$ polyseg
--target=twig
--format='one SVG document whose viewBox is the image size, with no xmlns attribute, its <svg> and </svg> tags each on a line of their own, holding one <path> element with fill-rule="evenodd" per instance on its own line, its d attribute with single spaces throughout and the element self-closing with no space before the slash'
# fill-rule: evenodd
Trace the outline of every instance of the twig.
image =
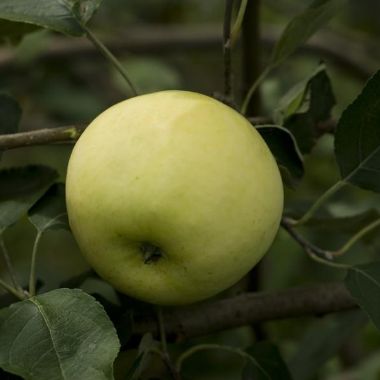
<svg viewBox="0 0 380 380">
<path fill-rule="evenodd" d="M 39 129 L 27 132 L 23 132 L 12 134 L 0 135 L 0 150 L 5 150 L 14 149 L 22 147 L 43 145 L 50 144 L 75 142 L 86 129 L 86 125 L 82 125 L 78 126 L 69 126 Z M 270 118 L 262 116 L 248 118 L 253 125 L 268 124 L 272 124 L 273 120 Z M 336 125 L 332 121 L 328 121 L 329 125 Z"/>
<path fill-rule="evenodd" d="M 101 53 L 115 68 L 120 74 L 129 86 L 131 90 L 133 96 L 137 96 L 138 92 L 130 79 L 125 69 L 118 60 L 111 52 L 96 36 L 93 32 L 84 25 L 81 25 L 85 31 L 88 38 L 97 48 Z"/>
<path fill-rule="evenodd" d="M 320 248 L 314 245 L 306 239 L 294 229 L 294 223 L 291 218 L 283 217 L 282 222 L 281 220 L 281 225 L 289 234 L 307 253 L 311 252 L 321 257 L 331 260 L 332 256 L 331 252 Z"/>
<path fill-rule="evenodd" d="M 294 288 L 275 292 L 259 293 L 245 293 L 237 296 L 200 305 L 180 308 L 164 313 L 165 329 L 168 336 L 176 335 L 178 340 L 184 340 L 232 328 L 260 322 L 309 316 L 319 316 L 329 313 L 347 310 L 357 307 L 356 303 L 342 283 L 330 283 Z M 138 335 L 149 332 L 158 335 L 158 326 L 155 318 L 146 316 L 135 320 L 133 333 Z"/>
<path fill-rule="evenodd" d="M 231 96 L 232 88 L 231 58 L 231 25 L 233 6 L 234 0 L 225 0 L 225 9 L 223 29 L 223 47 L 224 69 L 224 95 L 227 99 Z"/>
<path fill-rule="evenodd" d="M 8 150 L 23 147 L 59 143 L 64 143 L 76 141 L 83 132 L 86 127 L 84 126 L 68 126 L 64 127 L 50 128 L 5 135 L 0 135 L 0 150 Z"/>
<path fill-rule="evenodd" d="M 319 263 L 339 269 L 346 270 L 350 268 L 350 265 L 333 262 L 331 261 L 334 256 L 334 251 L 325 250 L 318 247 L 311 243 L 295 230 L 294 226 L 295 226 L 294 222 L 289 218 L 284 217 L 281 222 L 282 227 L 286 230 L 289 234 L 304 250 L 308 254 L 310 258 Z"/>
<path fill-rule="evenodd" d="M 221 44 L 220 25 L 213 25 L 190 27 L 181 25 L 161 26 L 131 27 L 125 30 L 116 39 L 107 39 L 106 44 L 114 53 L 130 52 L 139 53 L 148 52 L 171 53 L 175 51 L 202 50 L 219 49 Z M 369 56 L 368 51 L 371 51 L 366 44 L 355 38 L 349 38 L 328 32 L 319 32 L 300 48 L 300 53 L 316 55 L 331 60 L 339 66 L 360 79 L 365 80 L 377 70 L 378 64 L 377 60 Z M 39 59 L 45 61 L 69 58 L 71 61 L 81 57 L 98 57 L 97 50 L 85 39 L 68 40 L 61 37 L 53 37 L 46 50 L 40 54 Z M 263 46 L 268 49 L 272 48 L 281 34 L 281 29 L 267 26 L 263 30 L 261 39 Z M 14 51 L 8 48 L 0 48 L 0 67 L 3 71 L 7 69 L 17 69 L 14 64 L 16 55 Z M 371 50 L 376 52 L 376 48 Z"/>
</svg>

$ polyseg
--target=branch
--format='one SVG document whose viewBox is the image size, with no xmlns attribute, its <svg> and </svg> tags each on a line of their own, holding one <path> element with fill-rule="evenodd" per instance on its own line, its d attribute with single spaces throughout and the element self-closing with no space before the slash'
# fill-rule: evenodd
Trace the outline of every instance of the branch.
<svg viewBox="0 0 380 380">
<path fill-rule="evenodd" d="M 111 39 L 104 41 L 115 53 L 146 52 L 171 53 L 175 51 L 202 50 L 219 49 L 222 42 L 219 25 L 193 27 L 183 26 L 157 26 L 132 27 L 116 39 Z M 370 49 L 366 43 L 352 38 L 346 38 L 330 32 L 320 32 L 299 49 L 301 53 L 318 54 L 325 58 L 329 59 L 359 78 L 365 80 L 377 70 L 378 63 L 375 58 L 376 48 Z M 67 58 L 71 60 L 81 57 L 98 57 L 98 51 L 85 39 L 70 40 L 60 37 L 53 37 L 47 48 L 40 56 L 39 60 L 57 60 Z M 278 28 L 266 26 L 262 32 L 261 40 L 265 49 L 271 49 L 280 36 L 281 32 Z M 14 49 L 0 48 L 0 68 L 3 70 L 7 68 L 14 69 L 15 54 Z M 372 50 L 372 57 L 367 53 Z M 380 56 L 380 51 L 376 51 Z"/>
<path fill-rule="evenodd" d="M 233 8 L 233 0 L 225 0 L 225 9 L 223 29 L 223 48 L 224 70 L 224 95 L 227 99 L 231 96 L 232 88 L 232 78 L 231 55 L 231 24 Z"/>
<path fill-rule="evenodd" d="M 87 126 L 83 125 L 78 126 L 72 126 L 49 128 L 40 129 L 12 134 L 0 135 L 0 151 L 14 149 L 22 147 L 42 145 L 50 144 L 75 142 L 85 130 Z M 329 120 L 324 123 L 320 123 L 317 127 L 321 134 L 326 133 L 333 133 L 336 124 L 333 120 Z M 254 126 L 265 124 L 272 124 L 273 120 L 270 118 L 262 116 L 248 118 L 249 120 Z"/>
<path fill-rule="evenodd" d="M 302 287 L 268 293 L 246 293 L 230 298 L 215 301 L 211 303 L 190 307 L 184 307 L 164 312 L 165 330 L 168 335 L 176 335 L 178 339 L 183 340 L 254 323 L 308 316 L 319 316 L 329 313 L 352 309 L 358 306 L 342 283 L 331 283 L 327 284 Z M 146 319 L 136 319 L 133 334 L 142 334 L 149 331 L 156 335 L 158 334 L 158 327 L 155 319 L 150 317 Z"/>
<path fill-rule="evenodd" d="M 28 146 L 32 146 L 56 143 L 64 143 L 76 141 L 83 132 L 86 126 L 69 126 L 65 127 L 50 128 L 18 133 L 5 135 L 0 135 L 0 150 L 13 149 Z"/>
</svg>

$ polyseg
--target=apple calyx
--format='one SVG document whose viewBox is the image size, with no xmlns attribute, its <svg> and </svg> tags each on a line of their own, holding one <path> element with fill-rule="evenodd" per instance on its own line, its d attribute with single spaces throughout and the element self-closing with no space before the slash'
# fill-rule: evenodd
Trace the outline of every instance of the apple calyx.
<svg viewBox="0 0 380 380">
<path fill-rule="evenodd" d="M 149 242 L 143 242 L 140 247 L 140 251 L 142 252 L 143 256 L 144 264 L 150 264 L 158 261 L 163 255 L 163 251 L 158 247 Z"/>
</svg>

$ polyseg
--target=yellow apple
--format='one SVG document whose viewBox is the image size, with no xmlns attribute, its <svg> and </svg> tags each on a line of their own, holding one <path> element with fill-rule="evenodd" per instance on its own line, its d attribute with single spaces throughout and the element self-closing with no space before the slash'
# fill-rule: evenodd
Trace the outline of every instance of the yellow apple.
<svg viewBox="0 0 380 380">
<path fill-rule="evenodd" d="M 269 149 L 259 134 L 246 119 L 233 109 L 214 99 L 200 94 L 182 91 L 164 91 L 133 98 L 112 106 L 96 118 L 85 131 L 76 144 L 69 162 L 67 177 L 67 205 L 70 224 L 81 251 L 98 274 L 123 293 L 151 303 L 171 305 L 192 303 L 212 296 L 236 283 L 260 260 L 271 244 L 278 229 L 283 207 L 283 189 L 278 167 Z"/>
</svg>

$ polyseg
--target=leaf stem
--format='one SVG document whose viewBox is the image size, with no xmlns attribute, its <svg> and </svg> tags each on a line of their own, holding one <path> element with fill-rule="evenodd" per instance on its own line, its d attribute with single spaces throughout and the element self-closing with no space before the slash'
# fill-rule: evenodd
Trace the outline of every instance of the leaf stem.
<svg viewBox="0 0 380 380">
<path fill-rule="evenodd" d="M 375 220 L 375 221 L 364 227 L 360 230 L 345 243 L 341 248 L 334 252 L 333 253 L 334 256 L 340 256 L 347 252 L 354 244 L 358 242 L 361 238 L 375 229 L 379 226 L 380 226 L 380 219 Z"/>
<path fill-rule="evenodd" d="M 23 300 L 27 297 L 26 296 L 22 290 L 19 290 L 6 283 L 4 280 L 0 279 L 0 286 L 4 288 L 7 291 L 12 294 L 16 297 L 21 300 Z"/>
<path fill-rule="evenodd" d="M 162 347 L 163 352 L 166 353 L 168 352 L 167 345 L 165 327 L 164 323 L 162 307 L 158 306 L 157 309 L 158 324 L 159 328 L 160 339 Z"/>
<path fill-rule="evenodd" d="M 271 66 L 267 66 L 256 80 L 252 85 L 249 90 L 244 100 L 241 108 L 241 112 L 243 115 L 246 114 L 249 103 L 252 97 L 256 90 L 266 77 L 268 75 L 272 68 Z"/>
<path fill-rule="evenodd" d="M 9 275 L 14 288 L 18 290 L 19 291 L 23 292 L 23 290 L 21 286 L 18 282 L 16 276 L 10 257 L 8 250 L 5 244 L 4 238 L 2 233 L 0 233 L 0 246 L 4 260 L 6 265 L 7 271 Z"/>
<path fill-rule="evenodd" d="M 347 270 L 351 268 L 351 266 L 345 264 L 337 263 L 331 261 L 334 256 L 334 252 L 322 249 L 316 246 L 303 237 L 294 227 L 294 221 L 286 217 L 282 217 L 281 225 L 289 234 L 303 249 L 307 253 L 309 257 L 315 261 L 325 265 L 339 269 Z"/>
<path fill-rule="evenodd" d="M 310 258 L 315 261 L 321 264 L 323 264 L 330 267 L 342 270 L 348 270 L 352 268 L 352 266 L 347 264 L 332 262 L 334 261 L 330 261 L 316 254 L 311 250 L 306 250 Z"/>
<path fill-rule="evenodd" d="M 42 231 L 38 231 L 34 242 L 31 261 L 31 265 L 29 283 L 29 291 L 30 297 L 32 297 L 36 295 L 36 263 L 37 253 L 39 245 L 42 235 Z"/>
<path fill-rule="evenodd" d="M 157 314 L 159 331 L 162 350 L 158 352 L 171 375 L 171 377 L 175 380 L 180 380 L 181 378 L 180 374 L 177 370 L 175 366 L 173 364 L 168 350 L 167 343 L 165 328 L 163 315 L 163 311 L 161 306 L 157 306 Z"/>
<path fill-rule="evenodd" d="M 294 226 L 298 226 L 304 224 L 311 219 L 311 218 L 320 207 L 334 194 L 343 187 L 346 183 L 345 181 L 341 180 L 337 182 L 318 198 L 315 202 L 303 216 L 298 220 L 292 222 Z"/>
<path fill-rule="evenodd" d="M 87 37 L 94 45 L 100 52 L 116 69 L 128 84 L 132 92 L 133 96 L 137 96 L 138 92 L 130 79 L 125 69 L 119 61 L 103 43 L 97 38 L 93 32 L 84 25 L 81 26 L 85 32 Z"/>
<path fill-rule="evenodd" d="M 244 17 L 248 1 L 249 0 L 242 0 L 239 8 L 237 16 L 231 31 L 231 46 L 232 46 L 236 43 L 241 27 Z"/>
<path fill-rule="evenodd" d="M 182 372 L 181 371 L 184 361 L 197 352 L 207 350 L 221 350 L 233 353 L 238 355 L 252 363 L 256 367 L 265 375 L 270 378 L 266 372 L 259 364 L 254 358 L 244 351 L 238 348 L 216 344 L 200 344 L 192 347 L 180 355 L 176 363 L 176 367 L 178 372 Z"/>
</svg>

